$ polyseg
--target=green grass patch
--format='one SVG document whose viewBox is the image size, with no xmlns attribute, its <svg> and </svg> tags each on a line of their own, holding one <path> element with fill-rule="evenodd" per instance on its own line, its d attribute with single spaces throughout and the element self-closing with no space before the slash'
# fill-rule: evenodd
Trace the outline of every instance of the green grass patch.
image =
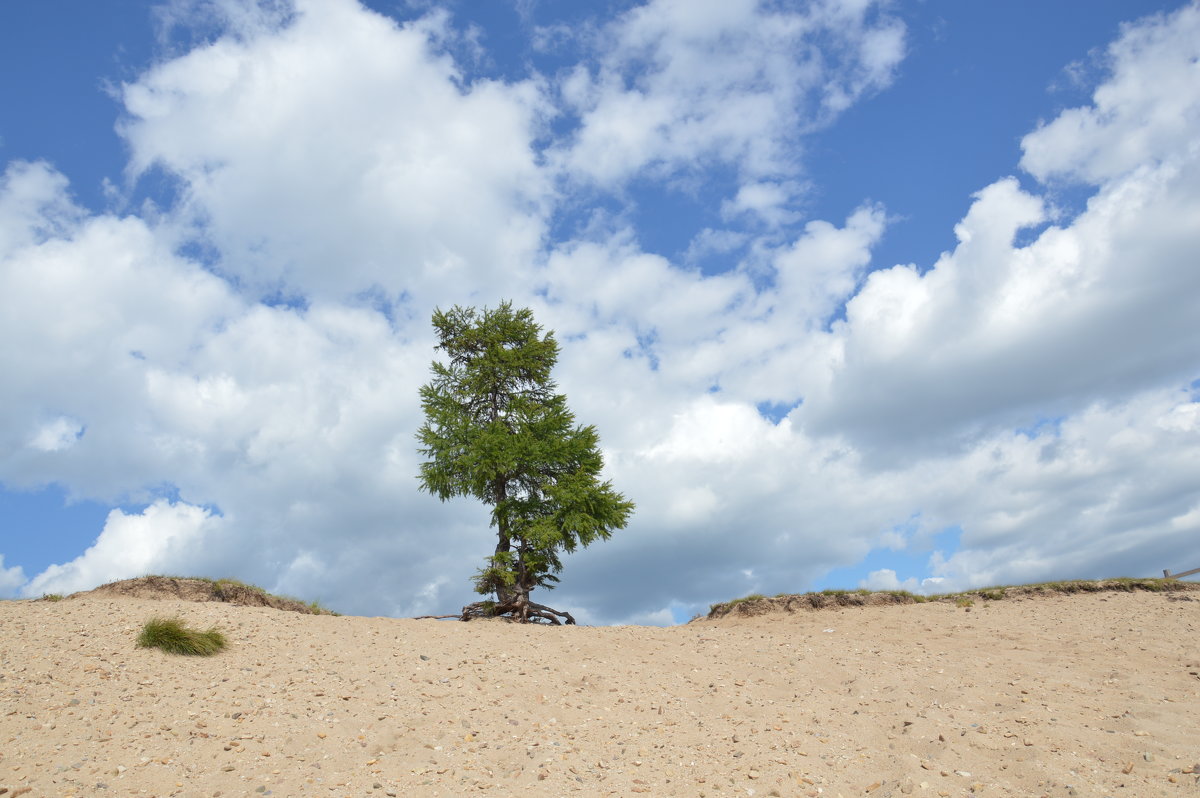
<svg viewBox="0 0 1200 798">
<path fill-rule="evenodd" d="M 56 602 L 63 600 L 64 596 L 62 594 L 54 593 L 49 594 L 43 594 L 42 599 L 43 601 Z"/>
<path fill-rule="evenodd" d="M 137 646 L 143 648 L 157 648 L 170 654 L 205 656 L 215 654 L 226 647 L 226 640 L 223 634 L 214 627 L 204 631 L 186 628 L 178 618 L 151 618 L 143 627 L 137 641 Z"/>
</svg>

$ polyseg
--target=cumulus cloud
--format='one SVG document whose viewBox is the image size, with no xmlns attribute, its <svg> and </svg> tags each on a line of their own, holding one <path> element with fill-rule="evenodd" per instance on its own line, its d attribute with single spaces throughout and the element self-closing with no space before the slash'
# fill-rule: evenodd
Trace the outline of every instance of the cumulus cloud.
<svg viewBox="0 0 1200 798">
<path fill-rule="evenodd" d="M 1194 555 L 1197 525 L 1189 513 L 1195 506 L 1194 480 L 1200 472 L 1200 401 L 1185 392 L 1165 390 L 1146 392 L 1129 401 L 1110 405 L 1099 403 L 1040 433 L 1015 433 L 983 442 L 968 457 L 955 460 L 962 484 L 955 493 L 942 492 L 949 500 L 929 505 L 943 519 L 949 515 L 969 518 L 962 535 L 962 550 L 934 563 L 934 570 L 953 590 L 975 585 L 1051 579 L 1064 572 L 1096 578 L 1131 573 L 1154 575 L 1182 556 Z M 947 473 L 933 489 L 945 492 L 951 479 Z"/>
<path fill-rule="evenodd" d="M 119 579 L 143 575 L 153 572 L 205 574 L 207 561 L 204 552 L 221 521 L 204 508 L 158 500 L 139 514 L 127 514 L 118 509 L 111 512 L 96 542 L 78 557 L 64 564 L 51 565 L 21 589 L 24 596 L 37 596 L 49 593 L 67 594 Z"/>
<path fill-rule="evenodd" d="M 132 513 L 143 522 L 118 524 L 96 553 L 36 579 L 30 590 L 57 590 L 116 575 L 123 551 L 130 551 L 129 568 L 191 572 L 209 563 L 218 576 L 230 571 L 266 586 L 293 585 L 307 572 L 347 586 L 367 574 L 406 586 L 385 597 L 334 590 L 343 606 L 380 607 L 397 612 L 428 610 L 406 588 L 424 582 L 431 561 L 456 574 L 465 586 L 471 559 L 458 539 L 480 520 L 475 508 L 456 505 L 445 510 L 415 494 L 416 456 L 411 437 L 419 421 L 416 394 L 432 352 L 432 334 L 412 329 L 416 342 L 399 337 L 388 317 L 370 308 L 315 301 L 307 308 L 270 307 L 240 298 L 228 283 L 170 250 L 171 235 L 135 217 L 89 216 L 75 209 L 76 223 L 60 237 L 14 236 L 14 241 L 37 242 L 10 248 L 0 256 L 0 332 L 9 340 L 29 343 L 0 349 L 0 368 L 15 376 L 1 385 L 0 435 L 9 442 L 0 455 L 0 480 L 24 488 L 61 481 L 77 494 L 115 503 L 152 503 L 164 491 L 181 496 L 184 506 L 218 506 L 221 520 L 197 525 L 176 543 L 204 539 L 203 556 L 176 557 L 175 548 L 152 545 L 163 512 Z M 437 516 L 436 531 L 407 538 L 396 527 L 426 529 L 420 518 Z M 305 564 L 304 552 L 319 552 L 320 570 Z M 360 537 L 352 547 L 342 546 L 345 527 Z M 50 205 L 66 207 L 70 199 L 57 196 Z M 51 180 L 63 193 L 66 181 Z"/>
<path fill-rule="evenodd" d="M 916 592 L 921 589 L 921 585 L 916 578 L 908 578 L 902 581 L 898 577 L 896 572 L 891 569 L 879 569 L 870 572 L 865 579 L 859 581 L 858 588 L 876 591 L 891 591 L 904 590 L 910 592 Z"/>
<path fill-rule="evenodd" d="M 579 127 L 570 145 L 559 153 L 570 174 L 612 187 L 643 171 L 661 176 L 713 162 L 730 165 L 750 179 L 794 172 L 799 166 L 795 147 L 801 135 L 826 124 L 865 94 L 886 87 L 904 53 L 904 27 L 881 11 L 882 3 L 833 0 L 809 4 L 800 11 L 752 0 L 698 3 L 681 0 L 657 0 L 633 8 L 604 28 L 598 45 L 601 53 L 598 68 L 578 67 L 561 86 L 566 103 L 579 115 Z"/>
<path fill-rule="evenodd" d="M 1172 14 L 1161 14 L 1124 27 L 1123 34 L 1106 51 L 1112 74 L 1094 93 L 1092 105 L 1066 111 L 1023 138 L 1022 167 L 1040 179 L 1062 178 L 1100 184 L 1140 168 L 1151 168 L 1162 162 L 1195 155 L 1196 131 L 1200 125 L 1200 100 L 1195 89 L 1200 48 L 1200 6 L 1192 2 Z"/>
<path fill-rule="evenodd" d="M 899 456 L 917 447 L 954 444 L 979 433 L 1079 411 L 1100 394 L 1116 400 L 1162 384 L 1183 383 L 1195 377 L 1195 364 L 1200 361 L 1200 332 L 1192 321 L 1200 315 L 1200 270 L 1194 269 L 1195 219 L 1200 218 L 1200 149 L 1106 183 L 1068 226 L 1051 225 L 1025 246 L 1013 243 L 1018 231 L 1047 221 L 1043 201 L 1019 188 L 1016 179 L 1004 179 L 979 192 L 969 214 L 956 229 L 960 244 L 922 275 L 911 265 L 875 271 L 846 307 L 846 320 L 832 332 L 837 354 L 827 382 L 808 395 L 807 411 L 813 430 L 842 432 L 862 446 Z"/>
<path fill-rule="evenodd" d="M 437 38 L 443 31 L 436 16 L 401 25 L 350 0 L 297 0 L 292 13 L 274 24 L 256 14 L 227 14 L 224 35 L 153 68 L 121 89 L 126 115 L 119 127 L 132 152 L 128 170 L 133 179 L 157 168 L 178 181 L 183 201 L 176 213 L 189 224 L 181 232 L 218 252 L 218 270 L 260 293 L 345 298 L 370 290 L 390 301 L 419 296 L 428 304 L 447 284 L 463 285 L 462 296 L 491 296 L 531 262 L 544 232 L 549 181 L 538 167 L 533 144 L 545 108 L 537 83 L 468 82 L 453 61 L 438 53 Z"/>
<path fill-rule="evenodd" d="M 19 588 L 25 585 L 27 580 L 23 570 L 20 566 L 14 566 L 8 569 L 4 565 L 4 556 L 0 553 L 0 598 L 9 598 L 15 596 Z"/>
<path fill-rule="evenodd" d="M 29 443 L 30 447 L 45 452 L 53 452 L 68 449 L 74 444 L 83 433 L 84 427 L 78 422 L 64 417 L 60 417 L 41 426 L 35 433 Z"/>
</svg>

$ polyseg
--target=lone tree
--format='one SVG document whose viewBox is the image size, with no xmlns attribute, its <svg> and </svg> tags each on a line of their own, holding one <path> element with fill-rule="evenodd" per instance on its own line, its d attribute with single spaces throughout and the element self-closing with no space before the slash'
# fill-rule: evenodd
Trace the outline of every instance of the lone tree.
<svg viewBox="0 0 1200 798">
<path fill-rule="evenodd" d="M 426 462 L 421 465 L 420 487 L 443 500 L 470 495 L 491 506 L 491 523 L 499 538 L 494 552 L 474 577 L 476 592 L 496 597 L 464 606 L 460 619 L 505 616 L 524 622 L 575 623 L 572 615 L 529 600 L 531 591 L 538 586 L 552 588 L 562 567 L 560 554 L 608 537 L 626 524 L 635 505 L 599 478 L 603 463 L 594 426 L 578 426 L 550 375 L 559 353 L 552 331 L 544 334 L 528 309 L 516 310 L 506 301 L 494 310 L 453 307 L 449 312 L 435 311 L 432 321 L 448 363 L 432 363 L 433 379 L 419 391 L 426 420 L 417 434 Z"/>
</svg>

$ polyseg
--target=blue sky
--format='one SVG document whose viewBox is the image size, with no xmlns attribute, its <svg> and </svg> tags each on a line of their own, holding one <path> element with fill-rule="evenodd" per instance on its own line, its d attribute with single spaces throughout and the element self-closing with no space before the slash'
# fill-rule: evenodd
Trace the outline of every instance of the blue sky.
<svg viewBox="0 0 1200 798">
<path fill-rule="evenodd" d="M 609 543 L 571 557 L 553 602 L 595 622 L 672 622 L 732 595 L 840 586 L 935 590 L 1049 578 L 1152 574 L 1200 558 L 1200 426 L 1195 384 L 1200 375 L 1197 160 L 1200 105 L 1196 3 L 730 2 L 265 3 L 193 0 L 105 7 L 56 1 L 0 8 L 0 341 L 0 596 L 66 592 L 149 571 L 234 576 L 359 614 L 404 615 L 451 609 L 469 600 L 469 577 L 488 548 L 485 510 L 466 501 L 440 504 L 415 490 L 417 393 L 432 357 L 431 308 L 512 300 L 528 306 L 565 342 L 558 380 L 581 421 L 598 425 L 613 482 L 639 504 L 633 524 Z"/>
</svg>

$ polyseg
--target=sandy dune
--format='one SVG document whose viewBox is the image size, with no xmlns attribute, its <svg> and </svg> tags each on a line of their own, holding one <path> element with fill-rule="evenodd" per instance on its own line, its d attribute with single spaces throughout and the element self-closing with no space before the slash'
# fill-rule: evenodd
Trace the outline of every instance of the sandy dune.
<svg viewBox="0 0 1200 798">
<path fill-rule="evenodd" d="M 986 602 L 968 612 L 949 603 L 822 610 L 696 623 L 678 628 L 567 628 L 304 615 L 264 607 L 83 595 L 60 601 L 0 601 L 0 796 L 374 796 L 549 795 L 810 796 L 1144 796 L 1200 794 L 1200 592 L 1174 594 L 1116 593 Z M 231 649 L 212 658 L 186 658 L 135 648 L 134 639 L 146 618 L 173 614 L 194 626 L 218 625 L 230 638 Z"/>
</svg>

